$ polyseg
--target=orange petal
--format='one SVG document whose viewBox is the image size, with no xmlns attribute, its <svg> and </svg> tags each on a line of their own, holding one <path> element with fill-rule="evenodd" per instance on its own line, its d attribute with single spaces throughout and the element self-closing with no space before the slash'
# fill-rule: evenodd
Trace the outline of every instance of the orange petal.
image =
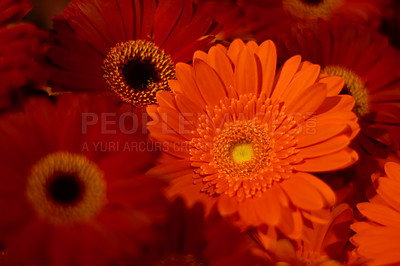
<svg viewBox="0 0 400 266">
<path fill-rule="evenodd" d="M 177 108 L 175 103 L 175 99 L 174 94 L 168 91 L 162 90 L 160 91 L 158 91 L 156 95 L 159 106 L 165 106 L 170 108 L 175 109 Z"/>
<path fill-rule="evenodd" d="M 282 97 L 280 96 L 283 95 L 289 84 L 298 70 L 299 67 L 301 62 L 301 57 L 302 56 L 298 55 L 297 56 L 293 56 L 293 57 L 286 61 L 280 70 L 276 78 L 277 78 L 277 82 L 272 94 L 271 99 L 278 100 Z"/>
<path fill-rule="evenodd" d="M 246 94 L 251 94 L 256 95 L 258 90 L 258 71 L 254 55 L 249 49 L 248 47 L 244 47 L 239 54 L 237 62 L 235 71 L 234 73 L 235 87 L 239 95 Z"/>
<path fill-rule="evenodd" d="M 347 167 L 355 163 L 358 159 L 358 155 L 353 149 L 347 148 L 340 151 L 323 156 L 312 158 L 306 159 L 302 162 L 298 164 L 294 165 L 294 167 L 297 171 L 308 172 L 323 172 L 328 171 L 339 170 Z"/>
<path fill-rule="evenodd" d="M 357 206 L 358 210 L 370 220 L 374 222 L 376 222 L 382 225 L 398 227 L 400 220 L 400 212 L 398 212 L 391 208 L 387 206 L 379 204 L 375 204 L 364 202 L 366 203 L 359 203 Z"/>
<path fill-rule="evenodd" d="M 256 206 L 257 214 L 261 221 L 266 224 L 268 225 L 272 225 L 276 226 L 279 222 L 280 218 L 281 207 L 281 203 L 277 200 L 277 196 L 271 188 L 269 191 L 264 192 L 262 196 L 254 198 L 254 201 Z"/>
<path fill-rule="evenodd" d="M 334 76 L 329 76 L 322 78 L 317 82 L 323 83 L 327 85 L 327 95 L 330 96 L 334 96 L 338 95 L 343 88 L 344 84 L 344 79 L 340 77 Z"/>
<path fill-rule="evenodd" d="M 238 203 L 238 212 L 241 220 L 245 222 L 246 224 L 250 225 L 254 225 L 256 226 L 261 224 L 262 222 L 257 215 L 256 210 L 256 208 L 253 199 L 247 198 L 249 199 L 244 199 L 243 201 Z"/>
<path fill-rule="evenodd" d="M 324 155 L 342 150 L 350 144 L 350 138 L 347 136 L 343 135 L 339 135 L 339 136 L 334 137 L 323 142 L 300 149 L 298 156 L 304 159 L 309 158 L 318 157 Z"/>
<path fill-rule="evenodd" d="M 256 42 L 254 41 L 250 41 L 246 43 L 246 47 L 249 48 L 249 49 L 254 55 L 255 51 L 258 49 L 258 46 Z"/>
<path fill-rule="evenodd" d="M 261 94 L 266 95 L 267 99 L 270 96 L 272 90 L 272 87 L 275 77 L 277 58 L 276 48 L 273 42 L 268 40 L 261 44 L 256 53 L 261 63 L 262 71 L 262 79 Z"/>
<path fill-rule="evenodd" d="M 344 111 L 346 110 L 350 111 L 354 108 L 355 101 L 353 97 L 349 95 L 341 95 L 337 96 L 327 97 L 321 106 L 316 111 L 317 114 L 328 112 Z"/>
<path fill-rule="evenodd" d="M 284 190 L 288 197 L 297 208 L 308 210 L 319 210 L 321 209 L 326 205 L 322 197 L 317 188 L 311 185 L 303 179 L 299 178 L 294 173 L 289 180 L 284 180 L 281 184 L 282 189 Z"/>
<path fill-rule="evenodd" d="M 181 85 L 181 83 L 177 80 L 168 80 L 168 85 L 172 92 L 176 94 L 182 94 L 183 92 Z"/>
<path fill-rule="evenodd" d="M 225 195 L 221 195 L 218 199 L 217 205 L 219 213 L 223 216 L 227 216 L 233 214 L 238 211 L 238 206 L 237 199 L 233 197 L 228 197 L 230 196 L 223 194 Z"/>
<path fill-rule="evenodd" d="M 385 172 L 387 175 L 389 177 L 400 182 L 400 164 L 393 162 L 389 162 L 385 164 L 384 167 Z"/>
<path fill-rule="evenodd" d="M 155 105 L 149 105 L 146 107 L 146 111 L 149 116 L 154 120 L 158 121 L 159 117 L 158 111 L 156 110 L 158 110 L 158 106 L 154 104 Z"/>
<path fill-rule="evenodd" d="M 282 262 L 285 266 L 288 260 L 294 260 L 297 258 L 295 249 L 292 243 L 287 239 L 282 239 L 277 241 L 275 248 L 273 249 L 274 253 L 275 258 L 276 256 L 276 261 Z M 275 265 L 277 265 L 282 264 L 280 263 L 276 263 Z"/>
<path fill-rule="evenodd" d="M 186 96 L 182 95 L 176 95 L 175 97 L 177 106 L 180 111 L 181 115 L 184 117 L 185 123 L 185 127 L 192 128 L 190 129 L 194 130 L 197 128 L 199 116 L 203 113 L 200 107 L 195 103 L 187 98 Z"/>
<path fill-rule="evenodd" d="M 301 237 L 302 233 L 303 224 L 301 215 L 298 209 L 287 208 L 283 208 L 282 211 L 279 227 L 279 228 L 286 236 L 290 238 L 297 239 Z"/>
<path fill-rule="evenodd" d="M 309 116 L 317 110 L 323 103 L 326 98 L 326 89 L 324 84 L 316 83 L 306 88 L 306 90 L 298 89 L 304 93 L 302 94 L 296 95 L 293 93 L 294 96 L 288 96 L 284 104 L 287 106 L 287 113 L 289 114 L 298 113 Z"/>
<path fill-rule="evenodd" d="M 203 60 L 204 62 L 208 62 L 208 58 L 209 58 L 208 54 L 203 51 L 199 50 L 195 52 L 193 56 L 193 62 L 197 59 Z"/>
<path fill-rule="evenodd" d="M 231 59 L 235 66 L 236 66 L 237 62 L 237 59 L 239 54 L 241 50 L 245 45 L 243 41 L 239 39 L 235 39 L 230 45 L 228 49 L 227 56 Z"/>
<path fill-rule="evenodd" d="M 175 68 L 177 79 L 180 83 L 182 92 L 184 93 L 186 97 L 196 99 L 196 101 L 199 105 L 199 106 L 203 107 L 206 105 L 205 101 L 202 96 L 196 83 L 193 69 L 190 65 L 182 63 L 178 63 Z"/>
<path fill-rule="evenodd" d="M 336 198 L 335 194 L 329 186 L 321 180 L 313 175 L 305 173 L 298 173 L 296 174 L 297 178 L 301 179 L 306 182 L 317 188 L 325 200 L 327 205 L 329 206 L 333 206 L 336 202 Z"/>
<path fill-rule="evenodd" d="M 293 102 L 306 95 L 310 93 L 307 88 L 314 84 L 316 80 L 320 73 L 320 66 L 311 64 L 303 70 L 295 74 L 292 80 L 282 94 L 281 93 L 280 99 L 289 105 Z M 325 86 L 321 86 L 322 88 Z"/>
<path fill-rule="evenodd" d="M 317 211 L 313 211 L 301 210 L 301 213 L 303 217 L 311 222 L 316 226 L 326 225 L 331 219 L 330 215 L 330 211 L 327 209 L 321 209 Z M 313 233 L 308 232 L 308 233 L 313 236 L 308 236 L 310 242 L 314 240 L 311 240 L 315 238 L 315 237 Z M 314 227 L 313 230 L 316 230 Z"/>
<path fill-rule="evenodd" d="M 214 68 L 223 82 L 225 87 L 227 91 L 228 97 L 232 98 L 233 97 L 237 97 L 237 93 L 234 89 L 234 75 L 233 66 L 226 54 L 226 48 L 225 51 L 217 46 L 213 46 L 215 47 L 210 48 L 209 54 L 209 58 L 208 58 L 210 66 Z"/>
<path fill-rule="evenodd" d="M 226 98 L 226 91 L 222 81 L 218 75 L 213 68 L 212 68 L 206 63 L 202 60 L 198 59 L 194 61 L 194 69 L 196 80 L 199 90 L 205 101 L 207 105 L 213 106 L 219 104 L 220 100 Z"/>
<path fill-rule="evenodd" d="M 305 147 L 326 141 L 340 134 L 344 134 L 348 135 L 350 134 L 344 131 L 350 131 L 348 124 L 342 121 L 322 121 L 316 120 L 316 128 L 310 128 L 314 130 L 309 132 L 308 134 L 300 135 L 297 138 L 298 142 L 297 143 L 297 148 L 301 149 L 301 148 Z"/>
<path fill-rule="evenodd" d="M 396 181 L 389 178 L 388 178 L 383 177 L 378 179 L 378 185 L 377 192 L 390 206 L 394 208 L 398 211 L 400 212 L 400 197 L 399 193 L 400 189 L 400 182 L 396 182 Z"/>
</svg>

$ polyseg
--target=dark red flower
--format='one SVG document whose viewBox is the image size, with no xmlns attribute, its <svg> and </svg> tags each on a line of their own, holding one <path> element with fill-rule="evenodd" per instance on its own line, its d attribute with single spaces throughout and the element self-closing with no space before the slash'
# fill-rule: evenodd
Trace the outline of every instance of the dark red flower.
<svg viewBox="0 0 400 266">
<path fill-rule="evenodd" d="M 2 118 L 0 125 L 0 170 L 2 174 L 0 178 L 0 241 L 8 252 L 10 263 L 26 265 L 101 265 L 120 264 L 136 255 L 142 243 L 146 243 L 152 239 L 151 225 L 162 218 L 165 200 L 161 190 L 165 182 L 143 174 L 155 159 L 156 154 L 146 149 L 147 136 L 141 132 L 141 112 L 133 112 L 126 106 L 118 108 L 112 98 L 72 94 L 66 94 L 59 99 L 56 105 L 45 99 L 33 99 L 27 102 L 24 113 L 11 114 Z"/>
<path fill-rule="evenodd" d="M 168 80 L 176 77 L 174 66 L 177 62 L 189 62 L 195 50 L 206 50 L 211 46 L 215 38 L 212 34 L 217 32 L 217 25 L 210 18 L 200 14 L 191 0 L 168 0 L 159 2 L 155 0 L 136 0 L 124 1 L 98 0 L 94 1 L 82 0 L 73 0 L 64 11 L 62 16 L 55 16 L 54 21 L 54 48 L 49 50 L 47 55 L 55 67 L 50 80 L 53 85 L 64 90 L 72 90 L 99 91 L 112 90 L 125 102 L 138 106 L 155 103 L 155 93 L 159 90 L 168 90 Z"/>
<path fill-rule="evenodd" d="M 366 151 L 376 157 L 385 157 L 389 151 L 388 146 L 398 150 L 400 143 L 400 129 L 399 125 L 400 107 L 400 71 L 397 67 L 400 63 L 400 53 L 388 45 L 387 39 L 381 35 L 368 29 L 348 23 L 330 24 L 321 22 L 315 30 L 305 30 L 284 36 L 277 41 L 278 54 L 282 62 L 294 55 L 300 54 L 303 59 L 321 65 L 322 72 L 329 75 L 342 77 L 346 83 L 341 93 L 352 95 L 356 102 L 353 112 L 357 114 L 361 132 L 355 141 L 360 147 L 356 148 L 359 152 Z"/>
</svg>

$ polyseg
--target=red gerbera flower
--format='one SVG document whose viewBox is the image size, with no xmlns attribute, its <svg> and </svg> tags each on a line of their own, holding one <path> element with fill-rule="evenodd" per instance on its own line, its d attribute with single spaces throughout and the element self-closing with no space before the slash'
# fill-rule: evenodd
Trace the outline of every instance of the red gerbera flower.
<svg viewBox="0 0 400 266">
<path fill-rule="evenodd" d="M 222 265 L 262 265 L 255 263 L 261 261 L 251 253 L 251 249 L 257 247 L 248 234 L 233 226 L 229 220 L 223 219 L 215 213 L 204 220 L 204 207 L 200 204 L 196 204 L 190 208 L 186 207 L 182 199 L 178 198 L 170 205 L 167 221 L 159 226 L 156 230 L 158 237 L 156 244 L 146 248 L 143 253 L 142 259 L 135 265 L 163 265 L 167 266 L 184 265 L 213 265 L 217 266 Z"/>
<path fill-rule="evenodd" d="M 23 18 L 29 11 L 32 7 L 32 5 L 29 1 L 25 0 L 2 0 L 0 3 L 0 27 L 2 27 L 14 22 L 16 22 Z"/>
<path fill-rule="evenodd" d="M 263 254 L 266 260 L 274 265 L 281 263 L 288 265 L 316 265 L 337 266 L 342 265 L 346 260 L 346 252 L 345 247 L 348 242 L 348 239 L 351 233 L 350 226 L 353 221 L 353 213 L 350 207 L 344 203 L 334 208 L 332 212 L 326 211 L 320 212 L 319 215 L 324 216 L 329 216 L 329 223 L 323 223 L 313 222 L 311 226 L 304 228 L 303 238 L 294 242 L 284 238 L 278 240 L 272 239 L 266 234 L 260 231 L 254 235 L 265 252 L 258 252 Z"/>
<path fill-rule="evenodd" d="M 155 153 L 124 148 L 126 143 L 131 147 L 139 147 L 140 143 L 146 143 L 146 135 L 137 130 L 139 114 L 132 114 L 130 110 L 116 108 L 109 97 L 105 98 L 71 95 L 60 97 L 56 106 L 46 99 L 33 99 L 26 104 L 25 113 L 12 114 L 3 118 L 0 124 L 0 167 L 2 174 L 0 178 L 0 243 L 4 244 L 11 264 L 60 265 L 103 265 L 120 264 L 138 252 L 140 244 L 152 239 L 150 228 L 153 222 L 162 218 L 164 202 L 161 189 L 164 183 L 157 179 L 142 174 L 151 164 L 155 157 Z"/>
<path fill-rule="evenodd" d="M 342 78 L 324 76 L 320 78 L 320 67 L 307 62 L 302 62 L 299 56 L 293 57 L 276 73 L 276 53 L 274 44 L 269 40 L 259 46 L 253 42 L 245 44 L 237 39 L 227 49 L 220 45 L 211 48 L 208 54 L 201 52 L 195 53 L 193 67 L 186 64 L 177 64 L 177 81 L 169 81 L 174 94 L 169 92 L 160 92 L 156 95 L 160 106 L 150 105 L 147 110 L 154 120 L 147 125 L 152 138 L 164 145 L 163 155 L 152 172 L 165 176 L 172 181 L 168 191 L 169 196 L 182 195 L 191 204 L 199 200 L 205 204 L 207 212 L 216 204 L 221 215 L 238 214 L 247 225 L 267 224 L 293 237 L 299 237 L 304 219 L 312 219 L 311 210 L 323 209 L 334 204 L 335 196 L 328 186 L 310 173 L 342 169 L 357 161 L 357 154 L 347 146 L 358 131 L 356 117 L 351 111 L 354 101 L 350 96 L 338 96 L 343 84 Z"/>
<path fill-rule="evenodd" d="M 19 104 L 21 100 L 28 94 L 32 93 L 39 88 L 45 83 L 46 75 L 44 70 L 37 61 L 43 50 L 43 45 L 47 37 L 46 33 L 38 29 L 34 26 L 30 24 L 21 24 L 16 26 L 0 28 L 0 110 L 8 109 Z"/>
<path fill-rule="evenodd" d="M 399 120 L 400 114 L 400 70 L 398 66 L 400 62 L 400 56 L 399 52 L 390 47 L 386 39 L 379 34 L 360 27 L 352 26 L 348 24 L 332 25 L 321 22 L 316 30 L 304 30 L 296 34 L 288 35 L 279 39 L 276 44 L 282 62 L 295 54 L 300 54 L 307 60 L 321 65 L 323 73 L 336 76 L 341 76 L 345 81 L 345 86 L 341 94 L 349 94 L 353 96 L 356 102 L 354 111 L 359 118 L 361 132 L 356 141 L 362 148 L 356 148 L 360 151 L 365 150 L 372 155 L 380 157 L 386 156 L 388 151 L 387 146 L 392 146 L 397 150 L 399 146 L 400 134 Z"/>
<path fill-rule="evenodd" d="M 48 56 L 55 67 L 53 74 L 50 79 L 52 84 L 65 90 L 112 90 L 125 102 L 138 106 L 155 103 L 155 93 L 159 90 L 168 90 L 168 80 L 176 77 L 174 66 L 177 62 L 189 62 L 195 50 L 207 50 L 216 38 L 210 35 L 217 31 L 216 24 L 209 18 L 199 13 L 193 3 L 189 0 L 168 0 L 164 1 L 148 0 L 113 1 L 109 0 L 73 0 L 64 11 L 63 16 L 54 17 L 54 31 L 55 47 L 48 51 Z"/>
<path fill-rule="evenodd" d="M 387 176 L 379 177 L 375 180 L 375 188 L 377 196 L 371 198 L 369 203 L 360 203 L 357 207 L 362 214 L 365 215 L 368 221 L 354 223 L 351 228 L 357 233 L 350 239 L 356 247 L 355 252 L 357 254 L 363 256 L 369 260 L 368 265 L 400 265 L 400 241 L 400 199 L 399 195 L 400 185 L 400 163 L 389 162 L 385 164 L 385 171 Z"/>
<path fill-rule="evenodd" d="M 246 16 L 252 25 L 254 32 L 256 30 L 257 40 L 262 41 L 292 30 L 300 28 L 313 28 L 316 20 L 321 19 L 327 21 L 339 21 L 343 19 L 349 20 L 358 24 L 368 25 L 372 25 L 376 27 L 382 14 L 383 8 L 387 5 L 390 0 L 374 1 L 376 0 L 272 0 L 268 1 L 258 0 L 236 0 L 245 10 Z"/>
</svg>

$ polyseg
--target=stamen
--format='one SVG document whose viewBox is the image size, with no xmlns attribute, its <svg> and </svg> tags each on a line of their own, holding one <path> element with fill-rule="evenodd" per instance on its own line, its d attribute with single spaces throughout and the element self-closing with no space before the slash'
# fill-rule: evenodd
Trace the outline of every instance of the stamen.
<svg viewBox="0 0 400 266">
<path fill-rule="evenodd" d="M 171 57 L 153 43 L 149 41 L 139 40 L 134 40 L 121 43 L 119 43 L 111 49 L 103 63 L 104 78 L 110 89 L 114 92 L 125 102 L 138 107 L 156 103 L 155 93 L 160 90 L 168 90 L 168 80 L 172 79 L 176 79 L 174 64 Z"/>
<path fill-rule="evenodd" d="M 250 143 L 244 143 L 240 144 L 236 144 L 233 148 L 231 152 L 232 160 L 236 163 L 241 163 L 249 161 L 253 158 L 254 152 L 253 145 Z"/>
</svg>

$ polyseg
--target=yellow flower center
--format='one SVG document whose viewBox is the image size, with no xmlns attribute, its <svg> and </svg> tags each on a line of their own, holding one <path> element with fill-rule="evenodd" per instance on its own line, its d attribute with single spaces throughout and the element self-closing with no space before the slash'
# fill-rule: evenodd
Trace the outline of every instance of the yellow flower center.
<svg viewBox="0 0 400 266">
<path fill-rule="evenodd" d="M 66 152 L 56 152 L 46 156 L 33 166 L 31 173 L 28 179 L 26 192 L 27 198 L 32 205 L 38 216 L 54 224 L 64 224 L 78 222 L 90 219 L 98 213 L 106 201 L 106 183 L 102 172 L 97 165 L 89 160 L 83 155 Z"/>
<path fill-rule="evenodd" d="M 350 70 L 344 68 L 340 66 L 326 66 L 322 72 L 332 76 L 339 76 L 343 78 L 345 83 L 341 94 L 348 94 L 352 96 L 355 100 L 355 105 L 353 111 L 358 117 L 362 117 L 364 115 L 369 112 L 368 99 L 368 94 L 365 86 L 359 76 Z"/>
<path fill-rule="evenodd" d="M 296 137 L 300 130 L 293 118 L 284 113 L 285 108 L 283 104 L 271 104 L 271 99 L 259 98 L 251 95 L 241 95 L 239 99 L 226 99 L 221 101 L 220 105 L 212 107 L 206 107 L 206 113 L 200 117 L 197 132 L 198 136 L 189 141 L 192 165 L 195 169 L 195 183 L 201 180 L 203 185 L 202 191 L 212 196 L 216 194 L 226 194 L 231 197 L 237 197 L 239 201 L 256 196 L 260 196 L 265 192 L 276 182 L 280 182 L 289 178 L 293 170 L 292 164 L 302 160 L 297 155 L 298 151 L 295 147 L 297 142 Z"/>
<path fill-rule="evenodd" d="M 170 56 L 166 54 L 152 42 L 141 40 L 134 40 L 117 44 L 110 50 L 103 63 L 104 78 L 110 89 L 114 92 L 125 102 L 139 107 L 156 103 L 155 95 L 158 90 L 169 90 L 168 83 L 168 79 L 176 79 L 174 64 Z"/>
<path fill-rule="evenodd" d="M 286 0 L 282 0 L 283 8 L 287 11 L 293 16 L 299 19 L 303 19 L 305 20 L 319 18 L 327 19 L 332 13 L 332 10 L 341 4 L 341 0 Z"/>
<path fill-rule="evenodd" d="M 240 172 L 243 175 L 248 175 L 259 169 L 270 165 L 269 156 L 270 156 L 269 152 L 272 148 L 271 143 L 271 136 L 262 126 L 250 121 L 236 121 L 231 125 L 224 129 L 218 136 L 214 137 L 214 147 L 213 151 L 214 157 L 214 161 L 221 171 L 227 174 L 235 174 Z"/>
<path fill-rule="evenodd" d="M 254 152 L 253 147 L 251 143 L 245 143 L 241 144 L 238 144 L 233 147 L 231 154 L 232 158 L 235 163 L 241 163 L 249 161 L 253 158 Z"/>
</svg>

